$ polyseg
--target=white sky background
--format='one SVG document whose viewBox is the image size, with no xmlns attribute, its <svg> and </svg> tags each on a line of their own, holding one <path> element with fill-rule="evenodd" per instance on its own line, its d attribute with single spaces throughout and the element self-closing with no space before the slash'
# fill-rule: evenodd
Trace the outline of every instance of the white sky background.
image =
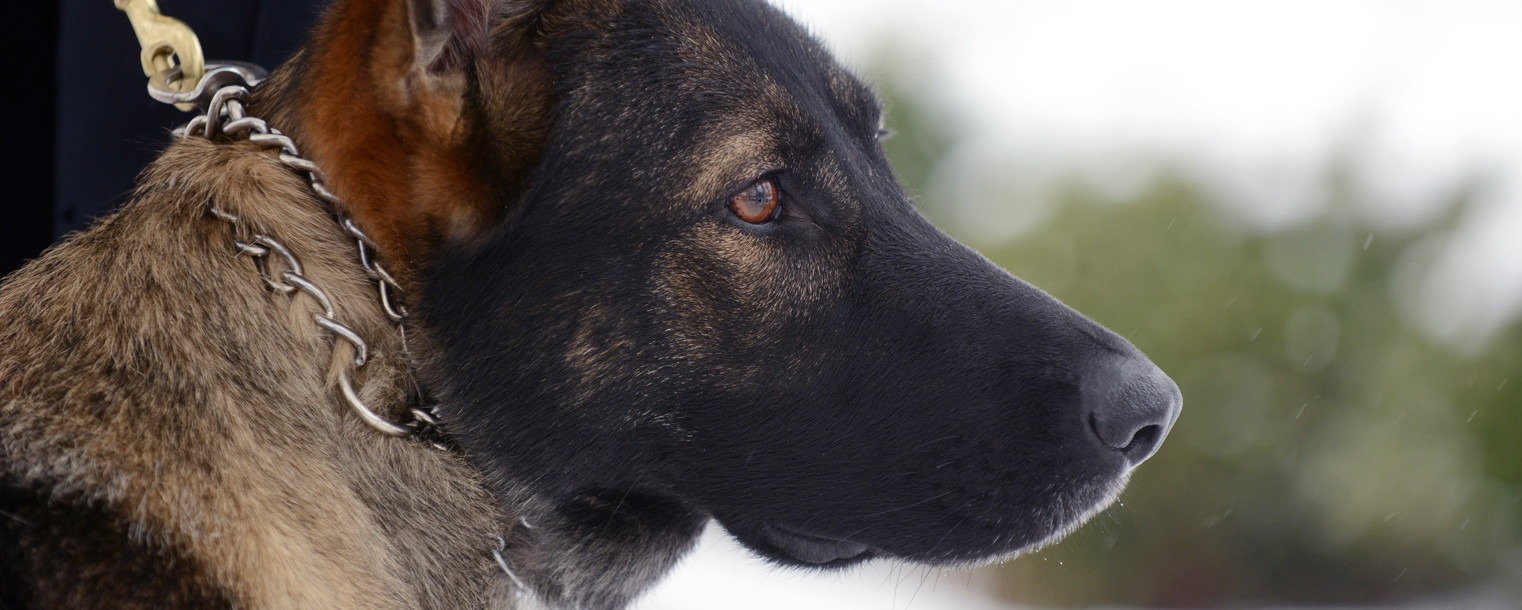
<svg viewBox="0 0 1522 610">
<path fill-rule="evenodd" d="M 1470 350 L 1522 310 L 1522 3 L 1493 1 L 1373 0 L 1046 0 L 775 0 L 822 38 L 849 64 L 861 68 L 887 46 L 898 56 L 888 69 L 929 75 L 923 82 L 970 137 L 958 152 L 977 166 L 1021 169 L 1026 188 L 1047 176 L 1077 173 L 1118 195 L 1144 185 L 1154 162 L 1167 162 L 1221 194 L 1232 215 L 1253 228 L 1280 228 L 1310 219 L 1324 209 L 1325 174 L 1334 158 L 1352 159 L 1365 221 L 1375 232 L 1399 229 L 1430 218 L 1458 187 L 1480 180 L 1479 203 L 1448 241 L 1426 248 L 1428 259 L 1411 261 L 1419 279 L 1406 308 L 1434 337 Z M 1004 217 L 977 208 L 958 234 L 992 243 L 1019 233 L 1040 215 L 1012 209 Z"/>
<path fill-rule="evenodd" d="M 1522 2 L 1431 0 L 1284 0 L 1270 1 L 1171 0 L 774 0 L 824 39 L 848 64 L 861 68 L 882 48 L 892 46 L 903 70 L 921 74 L 967 137 L 954 153 L 985 167 L 1016 168 L 1027 182 L 1075 172 L 1120 196 L 1145 184 L 1150 168 L 1139 163 L 1165 161 L 1214 190 L 1245 226 L 1272 230 L 1308 220 L 1324 210 L 1324 176 L 1333 158 L 1352 158 L 1365 221 L 1377 235 L 1429 219 L 1454 188 L 1480 179 L 1479 202 L 1451 237 L 1425 246 L 1408 262 L 1406 309 L 1432 336 L 1471 350 L 1522 310 Z M 941 577 L 923 588 L 900 568 L 878 566 L 854 573 L 816 576 L 771 570 L 712 529 L 700 549 L 636 610 L 751 609 L 970 610 L 995 606 L 963 577 Z M 1010 209 L 1005 222 L 983 210 L 971 210 L 960 234 L 994 243 L 1030 228 L 1033 215 Z"/>
</svg>

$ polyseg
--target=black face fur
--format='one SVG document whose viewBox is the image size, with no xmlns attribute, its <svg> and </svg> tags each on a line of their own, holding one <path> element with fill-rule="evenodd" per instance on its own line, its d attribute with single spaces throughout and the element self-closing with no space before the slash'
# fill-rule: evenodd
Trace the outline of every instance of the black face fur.
<svg viewBox="0 0 1522 610">
<path fill-rule="evenodd" d="M 681 550 L 711 516 L 750 548 L 783 564 L 841 566 L 882 555 L 941 565 L 989 561 L 1027 550 L 1059 536 L 1114 499 L 1134 466 L 1153 452 L 1179 411 L 1178 390 L 1129 343 L 947 237 L 917 213 L 896 181 L 879 143 L 881 107 L 871 92 L 796 24 L 761 1 L 630 0 L 613 12 L 592 11 L 540 43 L 558 88 L 546 148 L 525 194 L 500 202 L 515 215 L 484 243 L 452 246 L 422 276 L 421 323 L 441 351 L 424 373 L 451 428 L 510 503 L 544 507 L 537 513 L 591 548 L 661 543 Z M 781 215 L 758 225 L 743 221 L 727 206 L 732 197 L 763 178 L 781 185 Z"/>
</svg>

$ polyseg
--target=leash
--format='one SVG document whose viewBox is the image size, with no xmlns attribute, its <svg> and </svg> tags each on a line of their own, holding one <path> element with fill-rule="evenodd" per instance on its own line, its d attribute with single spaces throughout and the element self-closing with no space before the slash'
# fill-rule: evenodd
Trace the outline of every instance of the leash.
<svg viewBox="0 0 1522 610">
<path fill-rule="evenodd" d="M 179 138 L 203 137 L 210 140 L 220 136 L 247 140 L 266 149 L 277 149 L 280 162 L 305 177 L 313 193 L 328 204 L 342 231 L 354 240 L 360 263 L 377 288 L 380 306 L 400 333 L 405 353 L 407 309 L 398 302 L 403 288 L 376 259 L 377 245 L 343 212 L 344 202 L 326 188 L 324 174 L 316 164 L 300 155 L 294 140 L 260 118 L 248 114 L 246 106 L 253 90 L 267 78 L 267 70 L 252 63 L 230 61 L 206 64 L 197 35 L 184 23 L 161 14 L 155 0 L 114 0 L 116 7 L 126 13 L 142 45 L 141 62 L 148 79 L 149 96 L 187 112 L 200 110 L 200 114 L 172 132 Z M 354 349 L 353 370 L 363 367 L 369 359 L 369 345 L 356 331 L 336 319 L 336 312 L 326 292 L 303 274 L 303 266 L 290 248 L 269 235 L 256 233 L 249 244 L 233 239 L 239 255 L 249 255 L 269 289 L 290 296 L 303 292 L 317 301 L 324 311 L 313 316 L 316 325 L 332 333 L 336 340 L 346 341 Z M 376 414 L 357 396 L 347 367 L 339 371 L 339 385 L 344 399 L 359 418 L 378 432 L 391 437 L 416 437 L 445 452 L 458 448 L 441 427 L 432 408 L 410 408 L 411 420 L 398 424 Z M 492 532 L 496 544 L 491 553 L 496 564 L 520 592 L 530 590 L 505 561 L 506 540 Z M 212 206 L 209 211 L 213 216 L 236 227 L 242 223 L 238 217 Z M 286 265 L 277 277 L 271 275 L 269 261 L 274 254 Z"/>
</svg>

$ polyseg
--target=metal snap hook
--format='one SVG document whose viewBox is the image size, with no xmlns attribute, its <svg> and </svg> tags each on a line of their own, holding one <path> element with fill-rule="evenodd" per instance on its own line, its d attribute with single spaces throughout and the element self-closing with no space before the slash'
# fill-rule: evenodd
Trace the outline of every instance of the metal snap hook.
<svg viewBox="0 0 1522 610">
<path fill-rule="evenodd" d="M 163 75 L 161 86 L 169 91 L 184 92 L 196 87 L 205 72 L 204 54 L 194 31 L 181 21 L 161 14 L 155 0 L 114 0 L 116 7 L 127 15 L 141 46 L 140 62 L 146 76 L 151 78 Z M 186 102 L 177 102 L 175 107 L 187 112 L 195 110 L 197 105 Z"/>
</svg>

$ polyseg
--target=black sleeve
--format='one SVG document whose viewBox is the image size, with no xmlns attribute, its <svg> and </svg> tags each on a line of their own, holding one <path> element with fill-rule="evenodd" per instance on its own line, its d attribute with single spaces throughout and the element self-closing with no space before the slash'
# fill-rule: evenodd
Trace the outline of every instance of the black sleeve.
<svg viewBox="0 0 1522 610">
<path fill-rule="evenodd" d="M 7 21 L 13 25 L 10 35 L 0 37 L 0 56 L 12 58 L 5 73 L 6 82 L 0 89 L 0 133 L 5 134 L 5 151 L 0 156 L 0 179 L 5 186 L 5 196 L 0 201 L 0 276 L 6 275 L 37 254 L 50 242 L 53 232 L 53 170 L 55 102 L 55 54 L 60 7 L 52 2 L 18 2 L 7 5 Z M 0 609 L 8 610 L 5 586 L 4 574 L 0 572 Z"/>
<path fill-rule="evenodd" d="M 173 107 L 151 100 L 145 91 L 147 81 L 140 68 L 138 44 L 126 16 L 107 0 L 61 0 L 57 61 L 57 104 L 53 220 L 54 236 L 85 227 L 93 218 L 120 205 L 130 194 L 136 175 L 169 140 L 169 130 L 191 118 Z M 326 0 L 159 0 L 161 12 L 185 22 L 197 33 L 208 61 L 227 59 L 251 61 L 272 69 L 289 57 L 303 42 Z"/>
</svg>

